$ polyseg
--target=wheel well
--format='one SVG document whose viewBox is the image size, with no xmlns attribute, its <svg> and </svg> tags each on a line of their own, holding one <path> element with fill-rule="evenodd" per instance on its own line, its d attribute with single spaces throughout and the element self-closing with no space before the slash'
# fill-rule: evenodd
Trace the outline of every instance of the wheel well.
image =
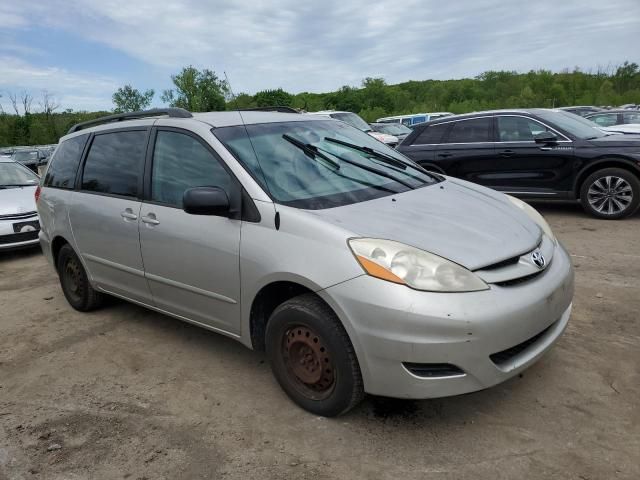
<svg viewBox="0 0 640 480">
<path fill-rule="evenodd" d="M 595 164 L 584 169 L 579 175 L 576 181 L 574 189 L 576 198 L 580 199 L 580 191 L 583 183 L 588 176 L 597 171 L 608 168 L 620 168 L 630 172 L 631 173 L 640 178 L 640 171 L 636 168 L 626 162 L 614 159 L 610 159 Z"/>
<path fill-rule="evenodd" d="M 294 282 L 284 281 L 279 281 L 264 286 L 258 293 L 254 299 L 251 307 L 250 316 L 250 328 L 252 345 L 255 350 L 265 351 L 265 335 L 267 322 L 273 312 L 279 305 L 288 300 L 297 296 L 307 293 L 313 293 L 310 289 Z"/>
<path fill-rule="evenodd" d="M 69 243 L 63 237 L 59 236 L 53 239 L 51 246 L 53 260 L 54 264 L 54 267 L 57 271 L 57 267 L 58 255 L 60 251 L 60 250 L 64 245 Z"/>
</svg>

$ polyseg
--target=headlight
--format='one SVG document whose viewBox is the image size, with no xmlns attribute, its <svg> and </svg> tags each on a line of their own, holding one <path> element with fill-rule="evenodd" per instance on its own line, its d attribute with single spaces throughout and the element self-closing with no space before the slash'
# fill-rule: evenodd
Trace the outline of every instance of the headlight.
<svg viewBox="0 0 640 480">
<path fill-rule="evenodd" d="M 489 288 L 483 281 L 469 270 L 441 257 L 401 243 L 389 240 L 361 238 L 349 239 L 349 246 L 366 273 L 377 278 L 392 282 L 406 285 L 417 290 L 439 292 L 464 292 L 485 290 Z"/>
<path fill-rule="evenodd" d="M 530 219 L 537 223 L 547 236 L 555 243 L 557 243 L 555 236 L 547 222 L 538 211 L 526 203 L 516 198 L 509 195 L 506 195 L 513 204 L 520 209 L 529 216 Z"/>
</svg>

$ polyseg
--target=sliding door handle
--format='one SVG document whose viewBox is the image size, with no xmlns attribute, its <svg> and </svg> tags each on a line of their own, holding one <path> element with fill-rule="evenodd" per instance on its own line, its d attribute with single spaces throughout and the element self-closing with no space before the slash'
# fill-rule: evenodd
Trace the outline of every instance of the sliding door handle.
<svg viewBox="0 0 640 480">
<path fill-rule="evenodd" d="M 141 217 L 141 221 L 146 224 L 153 225 L 157 225 L 161 223 L 156 219 L 155 214 L 151 213 L 147 216 L 143 216 Z"/>
</svg>

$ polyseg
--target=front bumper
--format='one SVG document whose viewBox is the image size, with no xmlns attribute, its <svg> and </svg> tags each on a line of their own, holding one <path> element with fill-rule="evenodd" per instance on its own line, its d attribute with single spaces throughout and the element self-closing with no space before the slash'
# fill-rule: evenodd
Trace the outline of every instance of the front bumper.
<svg viewBox="0 0 640 480">
<path fill-rule="evenodd" d="M 555 343 L 566 327 L 570 316 L 574 287 L 573 270 L 569 256 L 562 246 L 558 246 L 551 263 L 543 272 L 528 281 L 505 287 L 494 285 L 488 291 L 461 293 L 441 293 L 421 292 L 364 275 L 329 288 L 319 293 L 340 316 L 354 344 L 363 376 L 365 390 L 371 394 L 402 398 L 431 398 L 461 394 L 483 389 L 507 380 L 535 363 Z M 461 374 L 426 378 L 412 373 L 402 364 L 450 364 L 462 370 Z M 490 357 L 499 352 L 503 353 L 498 361 L 494 362 Z"/>
<path fill-rule="evenodd" d="M 23 248 L 33 246 L 39 244 L 38 232 L 39 234 L 39 229 L 29 231 L 17 232 L 14 229 L 14 223 L 35 222 L 39 220 L 37 216 L 23 218 L 12 220 L 0 220 L 0 251 L 5 250 L 9 250 Z"/>
</svg>

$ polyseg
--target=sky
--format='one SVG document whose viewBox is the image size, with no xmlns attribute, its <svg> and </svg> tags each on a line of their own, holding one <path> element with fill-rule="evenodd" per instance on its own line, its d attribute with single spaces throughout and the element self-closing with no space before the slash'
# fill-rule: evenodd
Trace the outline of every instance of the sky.
<svg viewBox="0 0 640 480">
<path fill-rule="evenodd" d="M 364 77 L 382 77 L 389 83 L 416 80 L 473 77 L 487 70 L 571 69 L 577 66 L 585 70 L 614 67 L 626 60 L 640 62 L 640 0 L 405 0 L 398 2 L 367 0 L 243 0 L 0 0 L 0 103 L 6 112 L 12 110 L 7 93 L 29 91 L 35 98 L 31 109 L 37 112 L 43 89 L 49 92 L 62 107 L 77 110 L 113 109 L 111 96 L 117 88 L 128 83 L 141 90 L 155 89 L 154 106 L 161 106 L 160 93 L 171 86 L 171 76 L 187 65 L 214 70 L 222 78 L 226 70 L 235 94 L 279 87 L 293 93 L 333 91 L 343 85 L 359 86 Z"/>
</svg>

